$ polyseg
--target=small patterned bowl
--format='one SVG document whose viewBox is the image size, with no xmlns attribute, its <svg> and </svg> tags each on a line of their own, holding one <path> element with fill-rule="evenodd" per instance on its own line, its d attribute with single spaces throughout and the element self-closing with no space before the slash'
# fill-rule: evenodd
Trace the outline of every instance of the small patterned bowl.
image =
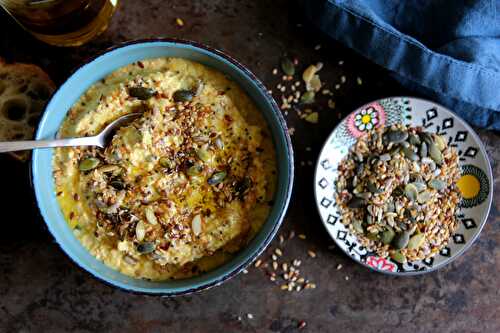
<svg viewBox="0 0 500 333">
<path fill-rule="evenodd" d="M 193 42 L 167 39 L 154 39 L 131 42 L 120 45 L 96 57 L 76 70 L 52 97 L 40 122 L 36 136 L 37 140 L 54 138 L 67 112 L 78 98 L 94 83 L 119 68 L 131 63 L 148 58 L 165 57 L 180 57 L 198 62 L 222 72 L 243 88 L 262 113 L 269 126 L 275 146 L 278 169 L 278 183 L 273 206 L 266 222 L 253 240 L 233 258 L 223 265 L 211 271 L 192 278 L 182 280 L 155 282 L 132 278 L 110 268 L 94 257 L 81 245 L 68 226 L 62 214 L 55 196 L 52 172 L 53 149 L 35 150 L 32 159 L 32 168 L 33 184 L 39 209 L 50 231 L 61 248 L 75 263 L 89 272 L 95 277 L 107 283 L 126 290 L 140 293 L 157 294 L 170 296 L 190 293 L 218 285 L 239 273 L 264 251 L 275 235 L 282 221 L 290 199 L 293 180 L 293 153 L 290 138 L 287 131 L 285 122 L 277 105 L 264 86 L 250 71 L 230 57 L 221 52 Z"/>
<path fill-rule="evenodd" d="M 345 118 L 333 131 L 324 145 L 317 162 L 314 183 L 316 203 L 323 223 L 331 237 L 344 252 L 354 260 L 378 272 L 396 275 L 413 275 L 433 271 L 449 263 L 468 249 L 479 235 L 486 221 L 492 201 L 493 191 L 492 172 L 485 149 L 476 133 L 460 118 L 442 106 L 427 100 L 408 97 L 393 97 L 379 100 L 360 107 Z M 347 154 L 349 149 L 364 132 L 378 126 L 390 126 L 397 123 L 401 123 L 424 127 L 425 130 L 442 135 L 448 140 L 448 144 L 457 148 L 462 175 L 457 184 L 463 197 L 457 213 L 459 226 L 440 253 L 429 259 L 401 264 L 387 258 L 382 258 L 360 245 L 356 237 L 343 225 L 335 200 L 337 169 L 340 162 Z"/>
</svg>

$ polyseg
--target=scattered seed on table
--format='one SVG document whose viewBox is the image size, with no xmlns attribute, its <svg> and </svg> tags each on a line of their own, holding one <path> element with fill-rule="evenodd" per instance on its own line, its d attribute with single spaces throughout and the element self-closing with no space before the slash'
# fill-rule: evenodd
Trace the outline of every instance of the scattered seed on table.
<svg viewBox="0 0 500 333">
<path fill-rule="evenodd" d="M 343 267 L 342 264 L 338 264 L 336 268 L 338 270 L 339 270 Z"/>
<path fill-rule="evenodd" d="M 253 319 L 254 318 L 253 314 L 249 313 L 247 315 L 248 320 L 249 319 Z"/>
<path fill-rule="evenodd" d="M 272 74 L 275 75 L 279 74 L 278 73 L 278 69 L 276 68 L 275 68 L 272 70 Z"/>
<path fill-rule="evenodd" d="M 306 235 L 304 234 L 299 234 L 298 237 L 299 238 L 303 240 L 307 239 L 306 238 Z"/>
<path fill-rule="evenodd" d="M 282 250 L 280 248 L 276 248 L 275 250 L 275 254 L 279 256 L 282 256 L 283 254 Z"/>
<path fill-rule="evenodd" d="M 272 266 L 274 270 L 277 270 L 278 268 L 278 263 L 275 261 L 273 261 Z"/>
<path fill-rule="evenodd" d="M 342 61 L 341 59 L 339 62 L 338 60 L 338 65 L 342 66 L 344 63 L 343 59 Z"/>
<path fill-rule="evenodd" d="M 184 26 L 184 21 L 180 18 L 176 18 L 175 20 L 176 24 L 180 27 Z"/>
<path fill-rule="evenodd" d="M 341 76 L 341 83 L 345 83 L 346 81 L 346 76 Z"/>
<path fill-rule="evenodd" d="M 359 77 L 357 77 L 357 83 L 358 85 L 362 85 L 363 83 L 361 78 Z"/>
<path fill-rule="evenodd" d="M 311 250 L 308 250 L 307 254 L 308 252 L 308 254 L 311 258 L 315 258 L 317 256 L 315 252 Z"/>
<path fill-rule="evenodd" d="M 262 260 L 260 259 L 256 261 L 254 266 L 257 268 L 262 264 Z"/>
</svg>

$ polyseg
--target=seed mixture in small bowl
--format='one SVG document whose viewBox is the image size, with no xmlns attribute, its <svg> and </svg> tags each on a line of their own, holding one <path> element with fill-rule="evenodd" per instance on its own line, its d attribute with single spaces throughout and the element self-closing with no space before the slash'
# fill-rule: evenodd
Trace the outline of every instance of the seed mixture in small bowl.
<svg viewBox="0 0 500 333">
<path fill-rule="evenodd" d="M 439 104 L 423 99 L 405 96 L 382 98 L 359 107 L 342 120 L 332 131 L 321 150 L 315 169 L 314 184 L 315 198 L 320 218 L 326 230 L 338 248 L 355 261 L 375 271 L 399 276 L 421 274 L 441 268 L 463 254 L 478 237 L 486 222 L 493 198 L 493 177 L 486 150 L 474 130 L 452 112 Z"/>
<path fill-rule="evenodd" d="M 422 128 L 403 125 L 394 125 L 390 127 L 379 128 L 364 135 L 352 146 L 348 155 L 339 165 L 336 200 L 340 208 L 343 223 L 356 235 L 363 246 L 374 251 L 382 258 L 389 256 L 399 263 L 430 258 L 440 251 L 447 243 L 450 236 L 457 227 L 457 221 L 455 215 L 460 196 L 456 183 L 460 176 L 457 151 L 448 146 L 440 135 L 425 132 Z"/>
</svg>

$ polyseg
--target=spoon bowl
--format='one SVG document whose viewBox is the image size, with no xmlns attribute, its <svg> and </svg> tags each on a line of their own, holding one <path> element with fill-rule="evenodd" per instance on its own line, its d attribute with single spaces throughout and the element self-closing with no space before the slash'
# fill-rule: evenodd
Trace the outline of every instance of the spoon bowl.
<svg viewBox="0 0 500 333">
<path fill-rule="evenodd" d="M 101 148 L 105 148 L 117 129 L 124 126 L 140 116 L 142 113 L 130 113 L 116 119 L 109 124 L 98 134 L 94 136 L 74 138 L 69 138 L 49 140 L 30 140 L 22 141 L 0 142 L 0 152 L 7 152 L 36 149 L 41 148 L 69 147 L 74 146 L 97 146 Z"/>
</svg>

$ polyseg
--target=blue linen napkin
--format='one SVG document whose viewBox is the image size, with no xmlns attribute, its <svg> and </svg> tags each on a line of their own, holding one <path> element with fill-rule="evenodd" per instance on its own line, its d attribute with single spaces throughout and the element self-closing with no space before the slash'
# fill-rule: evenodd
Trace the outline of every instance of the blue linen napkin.
<svg viewBox="0 0 500 333">
<path fill-rule="evenodd" d="M 394 72 L 397 79 L 406 86 L 418 91 L 447 106 L 473 125 L 500 131 L 500 0 L 306 0 L 302 2 L 307 18 L 330 36 L 338 40 L 378 64 Z"/>
</svg>

